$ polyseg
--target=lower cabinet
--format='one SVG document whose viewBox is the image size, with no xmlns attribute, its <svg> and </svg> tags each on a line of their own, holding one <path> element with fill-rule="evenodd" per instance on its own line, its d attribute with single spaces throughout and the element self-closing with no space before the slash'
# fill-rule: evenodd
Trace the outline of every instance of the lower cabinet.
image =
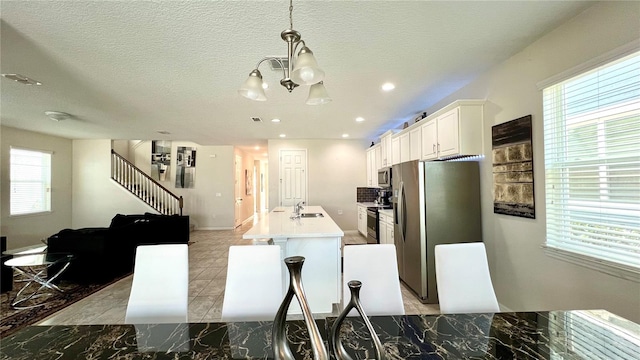
<svg viewBox="0 0 640 360">
<path fill-rule="evenodd" d="M 363 236 L 367 237 L 367 207 L 363 205 L 358 205 L 358 230 Z"/>
<path fill-rule="evenodd" d="M 394 227 L 393 216 L 391 210 L 386 211 L 382 210 L 379 213 L 379 244 L 394 244 Z"/>
</svg>

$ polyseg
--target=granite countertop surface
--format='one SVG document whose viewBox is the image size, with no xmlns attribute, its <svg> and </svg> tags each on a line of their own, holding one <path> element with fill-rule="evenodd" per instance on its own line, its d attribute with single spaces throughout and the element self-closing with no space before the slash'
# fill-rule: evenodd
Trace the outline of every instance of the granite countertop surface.
<svg viewBox="0 0 640 360">
<path fill-rule="evenodd" d="M 322 213 L 324 217 L 316 217 L 292 219 L 290 217 L 293 213 L 293 207 L 277 207 L 261 219 L 253 227 L 243 234 L 243 239 L 266 238 L 291 238 L 314 237 L 340 237 L 345 234 L 321 206 L 304 206 L 302 213 Z"/>
<path fill-rule="evenodd" d="M 419 315 L 371 317 L 372 322 L 389 359 L 614 359 L 638 359 L 640 355 L 640 326 L 603 310 L 578 310 L 485 314 Z M 154 325 L 31 326 L 3 339 L 0 346 L 0 360 L 55 359 L 272 359 L 271 338 L 271 322 L 241 323 L 206 323 Z M 374 353 L 370 338 L 360 318 L 347 318 L 341 329 L 341 337 L 347 351 L 355 359 L 372 358 Z M 287 325 L 290 345 L 296 359 L 313 359 L 308 343 L 308 334 L 302 321 L 289 321 Z M 316 320 L 326 343 L 328 331 L 336 318 Z"/>
</svg>

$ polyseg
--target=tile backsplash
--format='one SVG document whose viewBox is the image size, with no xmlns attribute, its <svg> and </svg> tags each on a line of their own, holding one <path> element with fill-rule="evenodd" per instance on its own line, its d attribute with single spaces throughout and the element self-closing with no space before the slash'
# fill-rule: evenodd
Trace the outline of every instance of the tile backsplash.
<svg viewBox="0 0 640 360">
<path fill-rule="evenodd" d="M 361 187 L 357 187 L 357 202 L 372 202 L 377 199 L 378 193 L 378 188 Z"/>
</svg>

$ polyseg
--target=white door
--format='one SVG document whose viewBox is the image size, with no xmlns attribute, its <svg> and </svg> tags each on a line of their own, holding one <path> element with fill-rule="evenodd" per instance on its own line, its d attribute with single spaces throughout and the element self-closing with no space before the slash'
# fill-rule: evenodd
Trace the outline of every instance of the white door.
<svg viewBox="0 0 640 360">
<path fill-rule="evenodd" d="M 305 148 L 301 150 L 280 150 L 280 157 L 279 175 L 280 179 L 280 206 L 292 206 L 301 201 L 307 201 L 307 152 Z"/>
<path fill-rule="evenodd" d="M 242 221 L 240 218 L 241 212 L 242 200 L 243 202 L 242 193 L 242 157 L 237 155 L 235 157 L 235 173 L 234 196 L 235 200 L 234 205 L 235 210 L 234 217 L 234 226 L 237 227 L 241 225 Z"/>
</svg>

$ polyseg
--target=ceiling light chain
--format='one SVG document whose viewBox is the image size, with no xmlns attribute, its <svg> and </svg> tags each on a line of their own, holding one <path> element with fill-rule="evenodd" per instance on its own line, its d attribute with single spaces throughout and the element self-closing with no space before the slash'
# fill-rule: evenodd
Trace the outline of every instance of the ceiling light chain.
<svg viewBox="0 0 640 360">
<path fill-rule="evenodd" d="M 288 28 L 293 29 L 292 13 L 293 9 L 292 0 L 290 0 L 289 12 L 290 26 L 290 27 Z"/>
<path fill-rule="evenodd" d="M 279 83 L 290 92 L 300 84 L 311 86 L 309 94 L 306 103 L 310 105 L 324 104 L 331 101 L 323 82 L 324 76 L 324 71 L 319 68 L 311 50 L 306 45 L 299 32 L 293 29 L 293 22 L 292 17 L 293 7 L 292 0 L 290 0 L 289 12 L 290 28 L 281 32 L 281 37 L 287 44 L 287 54 L 288 66 L 284 67 L 284 62 L 280 59 L 276 57 L 265 57 L 258 62 L 254 70 L 251 71 L 248 78 L 238 91 L 240 95 L 255 101 L 266 101 L 266 96 L 263 86 L 262 76 L 258 68 L 265 60 L 275 60 L 280 64 L 283 70 L 283 77 Z M 299 46 L 302 46 L 296 57 L 295 54 Z"/>
</svg>

